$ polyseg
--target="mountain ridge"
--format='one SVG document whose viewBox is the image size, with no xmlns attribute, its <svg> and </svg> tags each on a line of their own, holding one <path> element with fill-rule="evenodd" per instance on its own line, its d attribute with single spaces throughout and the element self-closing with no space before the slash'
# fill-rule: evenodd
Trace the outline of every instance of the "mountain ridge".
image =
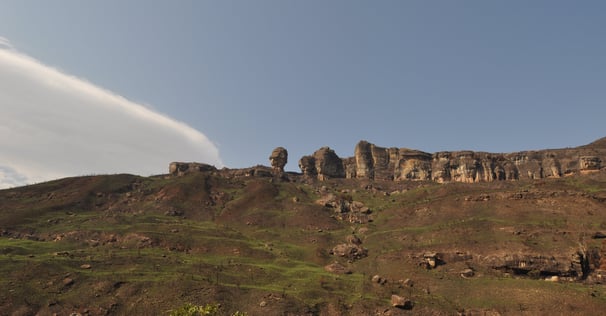
<svg viewBox="0 0 606 316">
<path fill-rule="evenodd" d="M 171 163 L 168 174 L 146 177 L 125 174 L 73 177 L 0 191 L 0 287 L 0 314 L 5 315 L 121 315 L 164 314 L 188 305 L 220 304 L 220 315 L 230 315 L 239 311 L 254 315 L 442 315 L 589 314 L 606 308 L 606 231 L 606 170 L 602 168 L 555 177 L 469 182 L 383 178 L 371 153 L 375 177 L 334 177 L 329 174 L 338 171 L 338 159 L 327 147 L 313 159 L 318 174 L 283 172 L 288 156 L 285 148 L 277 148 L 270 154 L 270 165 L 238 169 L 218 168 L 200 163 Z M 604 141 L 599 140 L 585 152 L 601 152 Z M 402 151 L 408 160 L 425 154 L 417 151 Z M 582 152 L 572 149 L 571 157 L 580 157 Z"/>
</svg>

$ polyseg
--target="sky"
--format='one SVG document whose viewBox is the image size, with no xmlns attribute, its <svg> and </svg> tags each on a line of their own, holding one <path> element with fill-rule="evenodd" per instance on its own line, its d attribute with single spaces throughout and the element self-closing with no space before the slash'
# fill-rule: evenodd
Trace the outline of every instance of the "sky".
<svg viewBox="0 0 606 316">
<path fill-rule="evenodd" d="M 0 5 L 0 188 L 77 175 L 124 172 L 145 175 L 166 173 L 170 161 L 195 161 L 236 168 L 269 163 L 269 155 L 274 147 L 283 146 L 290 152 L 287 170 L 298 171 L 297 160 L 323 146 L 332 147 L 340 157 L 352 156 L 356 142 L 363 139 L 384 147 L 406 147 L 430 152 L 462 149 L 497 152 L 580 146 L 606 135 L 606 1 L 450 1 L 265 0 L 247 1 L 62 0 L 58 1 L 4 0 Z"/>
</svg>

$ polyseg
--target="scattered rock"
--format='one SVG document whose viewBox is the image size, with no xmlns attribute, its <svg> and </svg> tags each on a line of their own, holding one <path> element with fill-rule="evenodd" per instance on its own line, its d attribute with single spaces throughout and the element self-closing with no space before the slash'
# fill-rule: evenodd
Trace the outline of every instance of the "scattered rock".
<svg viewBox="0 0 606 316">
<path fill-rule="evenodd" d="M 355 260 L 363 258 L 368 255 L 368 250 L 358 245 L 346 243 L 336 245 L 333 249 L 332 249 L 330 253 L 336 256 L 347 258 L 351 260 Z"/>
<path fill-rule="evenodd" d="M 92 265 L 90 264 L 83 264 L 79 267 L 82 269 L 91 269 L 92 267 Z"/>
<path fill-rule="evenodd" d="M 373 221 L 370 214 L 373 212 L 361 202 L 355 201 L 350 201 L 342 197 L 338 197 L 332 193 L 327 193 L 317 200 L 316 203 L 333 209 L 335 213 L 335 218 L 340 220 L 347 221 L 351 223 L 357 223 L 361 224 Z"/>
<path fill-rule="evenodd" d="M 606 238 L 606 234 L 605 234 L 602 232 L 597 232 L 592 235 L 593 240 L 594 239 L 601 239 Z"/>
<path fill-rule="evenodd" d="M 173 209 L 169 210 L 167 210 L 164 214 L 164 215 L 169 216 L 182 216 L 183 214 L 183 212 L 179 210 Z"/>
<path fill-rule="evenodd" d="M 552 282 L 559 282 L 560 279 L 559 276 L 555 275 L 553 276 L 552 276 L 545 278 L 545 281 Z"/>
<path fill-rule="evenodd" d="M 262 300 L 259 304 L 260 307 L 263 307 L 267 306 L 267 302 L 264 300 Z"/>
<path fill-rule="evenodd" d="M 343 265 L 337 262 L 335 262 L 333 263 L 328 265 L 323 268 L 328 272 L 338 274 L 350 274 L 353 272 Z"/>
<path fill-rule="evenodd" d="M 489 201 L 491 198 L 489 194 L 481 194 L 477 196 L 466 196 L 464 200 L 466 201 L 481 202 Z"/>
<path fill-rule="evenodd" d="M 348 243 L 356 245 L 361 245 L 362 243 L 361 239 L 355 235 L 352 234 L 352 235 L 347 236 L 347 239 L 346 239 Z"/>
<path fill-rule="evenodd" d="M 460 272 L 461 277 L 466 278 L 470 278 L 474 276 L 475 274 L 474 270 L 470 268 L 467 268 Z"/>
<path fill-rule="evenodd" d="M 370 230 L 366 227 L 361 227 L 357 230 L 359 234 L 365 234 Z"/>
<path fill-rule="evenodd" d="M 433 269 L 440 265 L 444 264 L 443 258 L 443 254 L 434 252 L 427 252 L 423 254 L 423 261 L 421 265 L 425 266 L 426 269 Z"/>
<path fill-rule="evenodd" d="M 381 285 L 385 285 L 387 283 L 387 279 L 384 278 L 379 275 L 374 275 L 371 279 L 372 282 Z"/>
<path fill-rule="evenodd" d="M 349 210 L 352 212 L 359 212 L 365 214 L 366 214 L 370 213 L 370 209 L 364 205 L 365 204 L 359 201 L 352 201 L 349 206 Z"/>
<path fill-rule="evenodd" d="M 414 286 L 414 282 L 411 279 L 407 278 L 408 279 L 400 280 L 399 283 L 403 286 L 408 287 L 412 287 Z"/>
<path fill-rule="evenodd" d="M 62 280 L 64 286 L 69 286 L 73 285 L 75 281 L 71 278 L 69 277 L 67 277 L 63 279 L 63 282 Z"/>
<path fill-rule="evenodd" d="M 413 305 L 413 303 L 410 299 L 394 294 L 391 297 L 391 305 L 394 307 L 404 309 L 412 309 Z"/>
</svg>

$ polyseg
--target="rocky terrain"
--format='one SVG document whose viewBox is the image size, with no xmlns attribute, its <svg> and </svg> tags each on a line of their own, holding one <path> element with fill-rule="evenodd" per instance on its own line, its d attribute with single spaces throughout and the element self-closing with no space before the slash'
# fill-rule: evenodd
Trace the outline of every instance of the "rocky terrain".
<svg viewBox="0 0 606 316">
<path fill-rule="evenodd" d="M 407 149 L 383 148 L 364 142 L 357 144 L 354 157 L 340 158 L 328 146 L 300 159 L 301 173 L 283 171 L 289 157 L 285 148 L 276 148 L 269 156 L 270 165 L 239 169 L 218 169 L 207 164 L 173 162 L 167 175 L 144 177 L 124 174 L 70 178 L 0 191 L 0 306 L 0 315 L 165 315 L 185 305 L 219 304 L 221 316 L 241 312 L 251 315 L 539 315 L 593 314 L 606 308 L 606 170 L 602 165 L 606 151 L 606 139 L 601 139 L 583 147 L 503 154 L 462 151 L 430 154 Z"/>
</svg>

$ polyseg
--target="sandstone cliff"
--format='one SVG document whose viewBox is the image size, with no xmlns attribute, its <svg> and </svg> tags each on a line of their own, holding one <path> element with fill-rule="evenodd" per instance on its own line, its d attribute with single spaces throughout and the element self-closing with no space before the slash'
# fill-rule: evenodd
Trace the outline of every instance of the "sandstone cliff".
<svg viewBox="0 0 606 316">
<path fill-rule="evenodd" d="M 355 146 L 354 157 L 339 158 L 334 151 L 327 147 L 323 147 L 312 155 L 301 158 L 299 165 L 304 175 L 322 180 L 328 178 L 355 178 L 402 181 L 407 180 L 430 180 L 442 183 L 447 182 L 486 182 L 502 180 L 536 179 L 565 176 L 577 173 L 585 173 L 600 170 L 606 158 L 606 138 L 602 138 L 590 144 L 574 148 L 527 151 L 508 153 L 494 153 L 467 151 L 446 151 L 431 153 L 405 148 L 384 148 L 362 140 Z"/>
</svg>

